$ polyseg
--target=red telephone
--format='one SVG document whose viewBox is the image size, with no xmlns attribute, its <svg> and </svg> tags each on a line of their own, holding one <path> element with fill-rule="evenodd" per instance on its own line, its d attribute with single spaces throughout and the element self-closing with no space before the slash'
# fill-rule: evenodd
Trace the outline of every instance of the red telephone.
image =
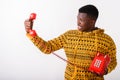
<svg viewBox="0 0 120 80">
<path fill-rule="evenodd" d="M 97 53 L 97 54 L 93 60 L 89 68 L 89 71 L 96 73 L 100 75 L 104 75 L 105 71 L 105 70 L 110 62 L 110 57 L 108 55 L 104 55 L 101 53 Z"/>
</svg>

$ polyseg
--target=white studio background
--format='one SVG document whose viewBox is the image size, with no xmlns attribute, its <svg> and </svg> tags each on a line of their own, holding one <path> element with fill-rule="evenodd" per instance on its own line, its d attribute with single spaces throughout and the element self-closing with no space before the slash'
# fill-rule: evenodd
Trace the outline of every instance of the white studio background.
<svg viewBox="0 0 120 80">
<path fill-rule="evenodd" d="M 119 76 L 120 72 L 119 68 L 120 66 L 120 54 L 119 56 L 120 50 L 119 51 L 120 45 L 120 40 L 119 42 L 120 36 L 119 37 L 120 31 L 119 32 L 120 23 L 120 13 L 119 9 L 120 5 L 119 4 L 119 0 L 0 0 L 0 52 L 0 80 L 64 80 L 64 73 L 66 65 L 66 63 L 55 56 L 51 54 L 52 55 L 46 55 L 39 51 L 26 36 L 26 34 L 24 28 L 24 20 L 28 18 L 29 18 L 30 13 L 33 12 L 37 13 L 37 17 L 34 24 L 34 28 L 43 39 L 48 40 L 56 37 L 68 30 L 71 29 L 76 29 L 77 27 L 76 22 L 77 10 L 82 6 L 88 4 L 93 4 L 98 7 L 100 13 L 96 26 L 100 27 L 105 29 L 107 34 L 109 34 L 114 40 L 117 46 L 117 60 L 118 64 L 115 70 L 111 73 L 106 76 L 105 75 L 105 80 L 119 80 L 120 78 Z M 63 50 L 62 49 L 55 52 L 60 55 L 65 58 L 67 58 L 66 57 Z"/>
</svg>

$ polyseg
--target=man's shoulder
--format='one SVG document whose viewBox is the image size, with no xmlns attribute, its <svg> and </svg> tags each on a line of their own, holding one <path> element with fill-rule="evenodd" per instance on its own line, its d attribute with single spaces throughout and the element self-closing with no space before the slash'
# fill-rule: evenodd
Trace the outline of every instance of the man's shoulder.
<svg viewBox="0 0 120 80">
<path fill-rule="evenodd" d="M 108 41 L 113 42 L 114 42 L 113 38 L 108 34 L 107 33 L 103 33 L 99 35 L 99 37 Z"/>
</svg>

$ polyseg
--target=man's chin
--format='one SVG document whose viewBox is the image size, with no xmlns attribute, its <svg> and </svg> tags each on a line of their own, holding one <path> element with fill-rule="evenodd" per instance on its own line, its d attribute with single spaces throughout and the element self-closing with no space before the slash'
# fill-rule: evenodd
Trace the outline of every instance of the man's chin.
<svg viewBox="0 0 120 80">
<path fill-rule="evenodd" d="M 81 32 L 82 27 L 78 26 L 78 30 L 80 30 Z"/>
<path fill-rule="evenodd" d="M 85 31 L 81 28 L 83 27 L 78 26 L 78 30 L 81 31 Z"/>
</svg>

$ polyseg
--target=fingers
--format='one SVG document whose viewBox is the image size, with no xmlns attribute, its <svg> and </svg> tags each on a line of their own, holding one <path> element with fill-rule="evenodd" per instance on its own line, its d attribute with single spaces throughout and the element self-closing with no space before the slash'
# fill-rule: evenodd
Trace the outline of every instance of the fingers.
<svg viewBox="0 0 120 80">
<path fill-rule="evenodd" d="M 29 20 L 25 20 L 25 26 L 30 27 L 31 23 Z"/>
<path fill-rule="evenodd" d="M 31 22 L 28 18 L 27 21 L 26 19 L 24 23 L 25 27 L 31 27 L 32 23 L 32 20 Z"/>
<path fill-rule="evenodd" d="M 29 30 L 31 30 L 33 25 L 33 21 L 31 21 L 28 19 L 24 21 L 24 23 L 25 29 L 28 34 Z"/>
</svg>

